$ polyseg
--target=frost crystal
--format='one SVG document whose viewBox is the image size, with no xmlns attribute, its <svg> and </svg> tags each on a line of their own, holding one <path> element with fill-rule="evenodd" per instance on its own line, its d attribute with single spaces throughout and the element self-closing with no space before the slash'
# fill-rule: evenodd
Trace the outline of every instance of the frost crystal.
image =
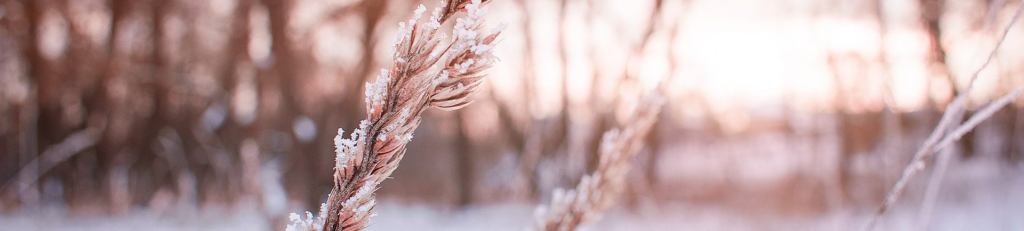
<svg viewBox="0 0 1024 231">
<path fill-rule="evenodd" d="M 447 70 L 443 70 L 440 75 L 439 77 L 434 80 L 434 85 L 438 85 L 443 82 L 448 80 L 449 76 L 449 74 Z"/>
<path fill-rule="evenodd" d="M 474 63 L 474 61 L 473 59 L 469 59 L 462 63 L 456 64 L 455 65 L 456 70 L 458 70 L 460 74 L 466 73 L 469 69 Z"/>
<path fill-rule="evenodd" d="M 307 211 L 306 213 L 306 218 L 304 221 L 299 214 L 293 213 L 289 214 L 289 220 L 292 222 L 286 228 L 287 231 L 294 231 L 307 230 L 314 229 L 319 230 L 323 228 L 323 224 L 324 222 L 323 217 L 317 217 L 317 220 L 314 222 L 312 213 Z"/>
<path fill-rule="evenodd" d="M 442 1 L 439 7 L 436 7 L 435 7 L 433 11 L 429 21 L 427 25 L 431 28 L 429 29 L 435 30 L 439 28 L 440 26 L 440 16 L 442 9 L 442 7 L 440 7 L 441 6 L 445 6 L 446 5 L 444 1 Z"/>
<path fill-rule="evenodd" d="M 373 199 L 367 203 L 353 210 L 361 214 L 369 212 L 369 211 L 375 204 L 375 200 Z"/>
<path fill-rule="evenodd" d="M 392 47 L 393 54 L 397 54 L 398 49 L 396 49 L 397 45 L 401 44 L 401 43 L 411 32 L 406 30 L 406 27 L 405 22 L 399 22 L 398 34 L 396 35 L 394 43 L 395 45 L 396 46 Z"/>
<path fill-rule="evenodd" d="M 356 145 L 356 141 L 349 139 L 343 138 L 344 129 L 338 128 L 338 135 L 335 136 L 334 141 L 336 148 L 336 161 L 338 169 L 344 169 L 345 165 L 348 161 L 348 156 L 346 153 L 353 149 Z"/>
<path fill-rule="evenodd" d="M 422 4 L 420 4 L 414 12 L 414 16 L 413 19 L 417 21 L 421 18 L 423 14 L 426 10 L 425 6 Z"/>
<path fill-rule="evenodd" d="M 475 54 L 480 55 L 492 49 L 493 47 L 493 45 L 483 44 L 476 44 L 471 47 L 471 52 L 472 50 Z"/>
<path fill-rule="evenodd" d="M 359 128 L 353 131 L 348 139 L 344 138 L 344 130 L 341 128 L 338 129 L 338 135 L 336 135 L 334 141 L 336 148 L 336 164 L 335 168 L 338 170 L 343 170 L 348 166 L 349 159 L 351 156 L 351 152 L 355 151 L 357 145 L 365 139 L 367 129 L 368 129 L 371 124 L 368 120 L 362 120 Z M 336 177 L 340 171 L 335 172 Z"/>
<path fill-rule="evenodd" d="M 344 207 L 349 207 L 353 206 L 354 203 L 360 199 L 365 197 L 371 193 L 374 189 L 376 182 L 367 182 L 357 191 L 355 195 L 344 202 L 342 203 L 341 207 L 346 208 Z"/>
<path fill-rule="evenodd" d="M 388 91 L 388 84 L 391 80 L 391 77 L 387 69 L 381 69 L 381 73 L 378 77 L 373 83 L 367 82 L 365 86 L 364 97 L 365 95 L 365 101 L 368 106 L 369 113 L 374 113 L 379 112 L 375 110 L 380 106 L 383 105 Z"/>
<path fill-rule="evenodd" d="M 500 23 L 500 24 L 491 30 L 491 34 L 495 34 L 499 33 L 503 31 L 507 28 L 508 24 L 506 23 Z"/>
</svg>

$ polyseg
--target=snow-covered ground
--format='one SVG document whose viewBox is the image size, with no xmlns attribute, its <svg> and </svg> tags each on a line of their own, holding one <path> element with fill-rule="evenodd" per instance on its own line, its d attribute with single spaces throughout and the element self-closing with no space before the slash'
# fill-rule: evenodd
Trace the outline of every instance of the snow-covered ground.
<svg viewBox="0 0 1024 231">
<path fill-rule="evenodd" d="M 811 175 L 826 181 L 835 179 L 824 175 L 832 171 L 833 166 L 820 164 L 835 161 L 827 159 L 836 154 L 820 151 L 836 149 L 824 141 L 835 140 L 826 137 L 817 150 L 806 142 L 785 145 L 786 140 L 776 136 L 755 136 L 740 142 L 682 145 L 673 146 L 659 163 L 675 163 L 660 168 L 663 185 L 661 201 L 641 199 L 633 203 L 622 203 L 608 211 L 600 221 L 580 228 L 587 230 L 861 230 L 876 208 L 878 199 L 860 198 L 863 205 L 803 210 L 795 213 L 783 211 L 782 207 L 815 207 L 804 203 L 824 203 L 819 200 L 790 200 L 778 198 L 783 196 L 812 197 L 821 190 L 803 190 L 801 195 L 786 186 L 761 187 L 757 184 L 776 184 L 795 174 Z M 286 205 L 284 192 L 275 176 L 264 182 L 272 187 L 264 189 L 264 196 L 273 195 L 264 200 L 265 207 L 238 205 L 231 209 L 205 205 L 201 210 L 189 205 L 158 210 L 140 208 L 116 216 L 100 212 L 70 212 L 60 205 L 0 215 L 0 230 L 283 230 L 287 213 Z M 969 160 L 952 160 L 926 230 L 1024 230 L 1024 164 L 1010 168 L 999 155 L 981 155 Z M 382 195 L 368 230 L 522 230 L 531 224 L 536 204 L 516 202 L 478 204 L 465 208 L 437 207 L 443 202 L 429 201 L 424 203 L 406 202 L 421 200 L 402 197 L 396 194 Z M 882 218 L 876 230 L 921 230 L 918 223 L 925 185 L 931 172 L 931 166 L 914 179 L 895 208 Z M 896 175 L 907 159 L 895 154 L 907 152 L 896 150 L 887 162 L 889 166 L 866 166 L 861 168 L 862 173 Z M 717 194 L 733 193 L 724 201 L 672 195 L 691 194 L 696 191 L 705 191 Z M 716 190 L 698 182 L 730 182 L 745 189 Z M 817 153 L 791 157 L 792 153 Z M 769 203 L 757 203 L 763 200 L 777 200 Z M 783 188 L 769 192 L 765 188 Z M 887 186 L 896 179 L 888 179 Z"/>
<path fill-rule="evenodd" d="M 251 209 L 244 209 L 231 212 L 205 211 L 194 210 L 171 213 L 158 213 L 142 209 L 119 215 L 98 215 L 80 214 L 70 215 L 63 209 L 50 207 L 37 211 L 0 215 L 0 230 L 22 231 L 45 230 L 113 231 L 120 230 L 145 230 L 160 231 L 183 230 L 271 230 L 270 222 L 263 218 L 257 210 Z"/>
<path fill-rule="evenodd" d="M 581 228 L 581 230 L 839 230 L 862 230 L 875 209 L 873 205 L 859 209 L 845 209 L 807 216 L 796 216 L 765 214 L 753 214 L 712 205 L 693 205 L 683 202 L 670 202 L 657 204 L 648 203 L 629 209 L 620 206 L 610 211 L 598 222 Z M 991 162 L 983 161 L 968 161 L 951 164 L 947 177 L 926 230 L 1024 230 L 1024 171 L 1000 169 Z M 522 230 L 531 222 L 533 206 L 525 204 L 501 204 L 475 207 L 462 210 L 441 210 L 426 206 L 386 203 L 378 208 L 379 216 L 374 219 L 369 230 Z M 910 189 L 901 203 L 883 217 L 875 230 L 922 230 L 918 223 L 922 191 L 917 188 Z M 926 177 L 919 176 L 916 181 L 926 181 Z"/>
<path fill-rule="evenodd" d="M 811 215 L 752 214 L 706 203 L 696 205 L 685 202 L 641 203 L 634 208 L 616 207 L 610 211 L 599 222 L 580 228 L 582 230 L 861 230 L 874 208 L 844 209 Z M 1024 171 L 1001 169 L 989 161 L 971 161 L 952 163 L 928 230 L 1024 230 Z M 114 216 L 77 214 L 71 217 L 60 208 L 0 215 L 0 230 L 281 230 L 256 209 L 236 209 L 231 213 L 221 209 L 185 210 L 159 213 L 142 210 Z M 522 230 L 530 224 L 535 205 L 523 203 L 505 203 L 472 206 L 464 209 L 439 208 L 434 206 L 385 200 L 377 208 L 378 216 L 373 219 L 369 230 Z M 921 191 L 912 188 L 899 205 L 882 219 L 877 230 L 917 230 Z M 918 181 L 927 179 L 919 176 Z"/>
</svg>

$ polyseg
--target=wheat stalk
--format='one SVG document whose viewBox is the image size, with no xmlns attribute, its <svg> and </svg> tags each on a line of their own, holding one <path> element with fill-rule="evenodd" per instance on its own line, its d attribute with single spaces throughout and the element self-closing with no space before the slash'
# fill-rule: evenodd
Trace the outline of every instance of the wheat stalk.
<svg viewBox="0 0 1024 231">
<path fill-rule="evenodd" d="M 292 222 L 286 230 L 360 230 L 366 227 L 376 203 L 373 195 L 379 184 L 395 170 L 406 152 L 406 148 L 421 120 L 421 114 L 428 106 L 446 110 L 455 110 L 470 104 L 469 96 L 477 91 L 483 77 L 483 71 L 490 67 L 496 60 L 492 53 L 496 38 L 504 28 L 503 24 L 486 33 L 482 31 L 483 17 L 489 10 L 481 0 L 456 0 L 437 7 L 429 20 L 420 24 L 420 18 L 426 9 L 422 4 L 415 10 L 413 18 L 400 24 L 392 57 L 392 66 L 388 69 L 383 69 L 375 81 L 365 85 L 365 97 L 367 117 L 347 139 L 343 137 L 344 130 L 340 129 L 334 140 L 336 148 L 336 162 L 334 177 L 334 186 L 315 221 L 312 213 L 306 211 L 306 219 L 294 213 L 289 216 Z M 456 19 L 452 34 L 452 43 L 446 46 L 438 46 L 447 35 L 436 31 L 456 12 L 466 12 L 466 17 Z"/>
<path fill-rule="evenodd" d="M 574 189 L 567 191 L 560 189 L 555 189 L 550 206 L 539 206 L 535 212 L 535 217 L 532 230 L 559 231 L 565 231 L 574 230 L 577 225 L 597 220 L 602 211 L 612 206 L 625 185 L 625 178 L 632 166 L 632 158 L 642 149 L 644 139 L 656 120 L 663 100 L 658 95 L 650 95 L 641 100 L 638 104 L 633 114 L 624 127 L 607 131 L 603 136 L 600 147 L 600 158 L 598 168 L 590 174 L 582 177 L 581 181 Z"/>
</svg>

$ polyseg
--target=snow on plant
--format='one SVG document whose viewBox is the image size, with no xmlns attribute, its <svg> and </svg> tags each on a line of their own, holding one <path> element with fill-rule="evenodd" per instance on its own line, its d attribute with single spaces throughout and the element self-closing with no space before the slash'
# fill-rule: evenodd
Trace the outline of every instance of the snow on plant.
<svg viewBox="0 0 1024 231">
<path fill-rule="evenodd" d="M 598 219 L 602 211 L 612 206 L 625 185 L 625 178 L 632 166 L 632 160 L 644 145 L 644 139 L 656 120 L 663 100 L 658 95 L 649 95 L 639 102 L 633 114 L 622 128 L 609 130 L 603 135 L 599 149 L 600 156 L 598 168 L 590 174 L 583 177 L 575 188 L 567 191 L 560 189 L 555 190 L 549 206 L 539 206 L 535 212 L 534 224 L 531 230 L 558 231 L 571 231 L 581 224 L 594 221 Z"/>
<path fill-rule="evenodd" d="M 343 129 L 339 129 L 334 141 L 336 148 L 336 163 L 334 175 L 334 186 L 317 217 L 307 211 L 304 218 L 296 213 L 289 216 L 292 222 L 286 230 L 360 230 L 366 227 L 375 205 L 374 192 L 380 183 L 394 172 L 406 151 L 406 147 L 421 119 L 421 114 L 426 108 L 433 107 L 445 110 L 457 110 L 471 103 L 469 96 L 476 92 L 484 76 L 483 72 L 497 60 L 492 51 L 497 37 L 505 26 L 500 26 L 488 32 L 483 31 L 483 16 L 487 14 L 489 8 L 480 0 L 456 0 L 448 3 L 444 2 L 432 12 L 431 18 L 424 23 L 420 20 L 426 9 L 422 4 L 417 8 L 409 21 L 400 23 L 392 55 L 392 67 L 381 70 L 375 81 L 366 83 L 365 96 L 367 118 L 345 139 Z M 466 12 L 466 17 L 456 19 L 450 44 L 446 46 L 439 45 L 446 35 L 437 31 L 455 12 Z"/>
</svg>

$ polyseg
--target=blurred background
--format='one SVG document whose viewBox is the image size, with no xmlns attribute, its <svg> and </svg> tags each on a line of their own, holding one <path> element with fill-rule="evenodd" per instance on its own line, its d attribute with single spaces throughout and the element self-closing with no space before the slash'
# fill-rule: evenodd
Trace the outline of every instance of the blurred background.
<svg viewBox="0 0 1024 231">
<path fill-rule="evenodd" d="M 487 24 L 509 23 L 495 52 L 499 59 L 471 106 L 455 112 L 428 110 L 400 167 L 377 193 L 381 202 L 370 230 L 520 230 L 529 224 L 534 206 L 548 201 L 553 189 L 571 187 L 597 164 L 596 152 L 602 132 L 621 124 L 638 94 L 659 87 L 669 100 L 633 169 L 621 202 L 587 230 L 860 230 L 951 101 L 985 60 L 1022 2 L 1001 0 L 665 0 L 643 1 L 589 0 L 493 0 Z M 283 230 L 287 213 L 316 210 L 332 187 L 333 140 L 338 128 L 353 129 L 365 117 L 362 86 L 390 64 L 390 50 L 398 22 L 409 19 L 416 5 L 437 6 L 436 1 L 346 0 L 2 0 L 0 12 L 0 224 L 13 230 Z M 980 230 L 1024 230 L 1024 168 L 1024 116 L 1021 101 L 1003 109 L 939 157 L 949 160 L 946 174 L 933 174 L 932 165 L 913 181 L 897 207 L 882 219 L 881 229 Z M 993 63 L 980 74 L 968 106 L 972 110 L 1024 83 L 1024 28 L 1013 27 Z"/>
</svg>

